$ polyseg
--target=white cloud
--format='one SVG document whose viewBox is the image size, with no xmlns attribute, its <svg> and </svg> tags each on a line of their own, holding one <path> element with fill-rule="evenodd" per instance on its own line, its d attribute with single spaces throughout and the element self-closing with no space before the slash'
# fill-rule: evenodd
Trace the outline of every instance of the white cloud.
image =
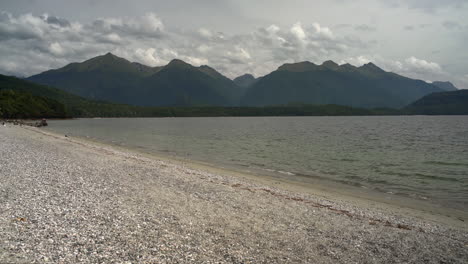
<svg viewBox="0 0 468 264">
<path fill-rule="evenodd" d="M 135 56 L 137 61 L 141 62 L 149 66 L 156 66 L 162 64 L 163 62 L 156 54 L 156 50 L 153 48 L 146 49 L 146 50 L 140 48 L 135 51 Z"/>
<path fill-rule="evenodd" d="M 364 56 L 359 56 L 357 57 L 348 58 L 344 60 L 342 60 L 341 59 L 340 64 L 343 64 L 348 63 L 357 66 L 361 66 L 370 62 L 372 61 L 368 58 Z"/>
<path fill-rule="evenodd" d="M 185 61 L 190 64 L 194 65 L 195 66 L 207 65 L 209 62 L 209 60 L 205 58 L 201 58 L 188 56 L 184 56 L 183 59 Z"/>
<path fill-rule="evenodd" d="M 317 36 L 329 39 L 333 39 L 334 37 L 334 36 L 331 30 L 327 27 L 323 27 L 318 23 L 313 23 L 312 26 L 315 31 L 315 33 Z"/>
<path fill-rule="evenodd" d="M 270 25 L 270 26 L 266 28 L 266 31 L 270 33 L 271 34 L 276 34 L 279 30 L 280 32 L 280 28 L 278 26 L 274 25 Z"/>
<path fill-rule="evenodd" d="M 442 71 L 441 66 L 438 64 L 434 62 L 429 62 L 425 60 L 416 58 L 413 56 L 405 60 L 405 64 L 408 69 L 417 73 L 423 73 L 427 72 L 436 73 L 441 73 Z"/>
<path fill-rule="evenodd" d="M 198 31 L 201 36 L 205 38 L 208 38 L 209 39 L 213 37 L 213 33 L 209 30 L 205 28 L 200 28 Z"/>
<path fill-rule="evenodd" d="M 47 23 L 42 19 L 34 16 L 30 14 L 25 14 L 18 17 L 13 17 L 10 13 L 0 12 L 0 40 L 5 39 L 27 39 L 40 38 L 44 35 L 44 31 L 47 27 Z"/>
<path fill-rule="evenodd" d="M 57 42 L 55 42 L 49 45 L 49 51 L 53 54 L 57 56 L 61 56 L 64 55 L 65 52 L 61 45 Z"/>
<path fill-rule="evenodd" d="M 114 33 L 110 33 L 110 34 L 105 35 L 105 39 L 109 41 L 109 42 L 116 43 L 120 43 L 122 40 L 120 36 L 118 34 Z"/>
<path fill-rule="evenodd" d="M 236 64 L 243 64 L 248 63 L 248 62 L 251 58 L 251 57 L 250 53 L 243 48 L 239 47 L 235 47 L 234 51 L 228 51 L 226 56 L 231 63 Z"/>
<path fill-rule="evenodd" d="M 292 27 L 291 30 L 290 30 L 293 35 L 298 39 L 302 41 L 304 41 L 306 38 L 306 34 L 300 22 L 296 22 Z"/>
</svg>

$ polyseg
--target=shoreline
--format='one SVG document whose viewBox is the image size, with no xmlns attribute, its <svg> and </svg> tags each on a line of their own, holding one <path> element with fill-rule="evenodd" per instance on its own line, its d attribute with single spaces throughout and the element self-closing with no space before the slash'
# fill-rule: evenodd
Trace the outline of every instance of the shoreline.
<svg viewBox="0 0 468 264">
<path fill-rule="evenodd" d="M 105 142 L 97 139 L 73 136 L 67 136 L 68 141 L 74 140 L 81 143 L 96 144 L 102 147 L 108 147 L 116 149 L 123 152 L 131 152 L 152 159 L 160 160 L 215 174 L 221 174 L 249 181 L 258 184 L 294 193 L 317 196 L 330 201 L 336 200 L 345 201 L 357 207 L 368 207 L 383 210 L 390 210 L 394 213 L 408 215 L 430 221 L 468 230 L 468 212 L 453 208 L 444 208 L 439 205 L 435 206 L 428 201 L 402 196 L 384 193 L 379 191 L 352 186 L 331 181 L 317 179 L 305 181 L 290 180 L 285 177 L 279 177 L 276 175 L 270 175 L 256 171 L 247 171 L 237 168 L 220 165 L 173 155 L 166 155 L 163 153 L 157 153 L 145 151 L 139 148 Z M 55 131 L 38 129 L 32 128 L 37 132 L 51 135 L 58 138 L 64 137 Z"/>
<path fill-rule="evenodd" d="M 2 127 L 0 131 L 1 148 L 0 173 L 4 180 L 0 192 L 6 208 L 0 213 L 0 231 L 7 235 L 0 243 L 0 262 L 121 262 L 128 261 L 137 263 L 152 262 L 164 263 L 183 262 L 206 263 L 210 262 L 231 263 L 296 263 L 313 262 L 328 263 L 375 262 L 379 263 L 396 262 L 418 263 L 425 260 L 431 263 L 447 262 L 462 263 L 468 259 L 468 234 L 466 224 L 415 210 L 349 196 L 296 184 L 284 183 L 276 184 L 277 180 L 242 174 L 205 165 L 168 159 L 102 143 L 61 135 L 35 128 Z"/>
</svg>

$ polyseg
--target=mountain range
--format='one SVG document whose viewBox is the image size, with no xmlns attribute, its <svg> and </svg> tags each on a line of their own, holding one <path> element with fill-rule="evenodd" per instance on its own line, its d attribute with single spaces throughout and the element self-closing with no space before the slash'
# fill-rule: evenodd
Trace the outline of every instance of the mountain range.
<svg viewBox="0 0 468 264">
<path fill-rule="evenodd" d="M 386 108 L 366 109 L 335 105 L 322 105 L 292 104 L 280 106 L 258 107 L 175 107 L 145 107 L 91 100 L 55 88 L 37 84 L 32 82 L 14 77 L 0 75 L 0 118 L 34 118 L 53 117 L 57 118 L 76 117 L 182 117 L 205 116 L 302 116 L 335 115 L 410 115 L 418 114 L 431 115 L 445 115 L 468 114 L 468 90 L 462 90 L 434 93 L 427 95 L 406 107 L 399 110 Z"/>
<path fill-rule="evenodd" d="M 0 75 L 0 119 L 35 118 L 58 118 L 81 117 L 178 117 L 250 116 L 301 116 L 334 115 L 372 115 L 381 113 L 366 109 L 361 109 L 344 106 L 332 105 L 315 106 L 309 105 L 296 105 L 265 107 L 215 107 L 211 106 L 187 107 L 144 107 L 98 101 L 83 98 L 52 87 L 36 84 L 32 82 L 14 77 Z"/>
<path fill-rule="evenodd" d="M 320 65 L 308 62 L 285 64 L 266 76 L 257 79 L 248 73 L 232 80 L 224 76 L 209 66 L 196 67 L 177 59 L 164 66 L 158 67 L 151 67 L 129 61 L 109 53 L 80 63 L 72 63 L 62 68 L 48 71 L 27 78 L 29 81 L 58 88 L 64 91 L 90 99 L 141 106 L 258 106 L 285 105 L 293 103 L 312 104 L 334 104 L 365 108 L 382 107 L 401 108 L 430 93 L 444 91 L 448 85 L 441 83 L 442 86 L 408 78 L 383 70 L 371 63 L 358 67 L 349 64 L 339 65 L 330 60 Z"/>
<path fill-rule="evenodd" d="M 109 53 L 102 56 L 96 57 L 81 63 L 72 63 L 62 68 L 45 72 L 28 78 L 28 80 L 41 84 L 52 86 L 83 97 L 95 100 L 103 100 L 141 106 L 180 106 L 203 105 L 235 105 L 240 96 L 241 90 L 230 80 L 208 66 L 195 67 L 180 60 L 173 60 L 167 65 L 163 67 L 150 67 L 137 63 L 133 63 Z"/>
<path fill-rule="evenodd" d="M 356 67 L 349 64 L 339 65 L 331 61 L 326 61 L 322 65 L 306 62 L 282 65 L 275 71 L 263 77 L 252 85 L 243 98 L 241 104 L 246 105 L 254 105 L 258 106 L 282 104 L 286 102 L 301 102 L 311 104 L 334 104 L 370 108 L 381 107 L 400 108 L 428 94 L 443 91 L 438 87 L 420 80 L 415 80 L 385 71 L 370 62 L 360 67 Z"/>
</svg>

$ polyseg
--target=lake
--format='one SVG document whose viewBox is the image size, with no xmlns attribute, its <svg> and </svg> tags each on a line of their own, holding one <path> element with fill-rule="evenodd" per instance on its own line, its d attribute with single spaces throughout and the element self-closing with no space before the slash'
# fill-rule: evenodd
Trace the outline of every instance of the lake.
<svg viewBox="0 0 468 264">
<path fill-rule="evenodd" d="M 126 118 L 106 119 L 50 120 L 48 130 L 73 136 L 83 137 L 137 149 L 147 152 L 172 156 L 210 163 L 219 166 L 304 182 L 323 181 L 330 185 L 337 184 L 372 190 L 387 195 L 402 196 L 427 201 L 439 207 L 447 207 L 466 211 L 468 203 L 468 116 L 406 116 L 384 117 L 232 117 L 210 118 Z"/>
</svg>

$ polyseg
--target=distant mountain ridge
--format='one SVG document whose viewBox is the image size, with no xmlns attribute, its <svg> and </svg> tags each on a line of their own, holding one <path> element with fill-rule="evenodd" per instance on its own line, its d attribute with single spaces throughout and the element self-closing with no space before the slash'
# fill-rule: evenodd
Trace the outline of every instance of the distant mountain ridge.
<svg viewBox="0 0 468 264">
<path fill-rule="evenodd" d="M 38 83 L 55 87 L 77 95 L 96 100 L 103 100 L 142 106 L 180 106 L 203 105 L 236 105 L 241 95 L 241 91 L 234 82 L 208 66 L 195 67 L 180 60 L 174 59 L 168 65 L 161 67 L 150 67 L 137 63 L 133 63 L 109 53 L 96 57 L 81 63 L 72 63 L 62 68 L 48 71 L 29 77 L 28 80 Z"/>
<path fill-rule="evenodd" d="M 385 71 L 372 63 L 357 67 L 349 64 L 339 65 L 331 60 L 318 65 L 308 61 L 281 65 L 278 69 L 267 75 L 257 79 L 248 73 L 231 80 L 209 66 L 195 67 L 181 60 L 175 59 L 165 66 L 151 67 L 129 61 L 109 53 L 80 63 L 72 63 L 62 68 L 48 71 L 29 77 L 28 80 L 38 83 L 56 87 L 63 90 L 86 98 L 142 106 L 256 106 L 285 105 L 293 103 L 314 104 L 320 105 L 331 104 L 370 108 L 375 107 L 385 107 L 400 108 L 430 93 L 443 91 L 441 87 L 419 80 L 415 80 Z"/>
<path fill-rule="evenodd" d="M 447 82 L 436 81 L 432 83 L 432 84 L 446 91 L 458 91 L 459 89 L 452 84 L 453 83 L 447 81 Z"/>
<path fill-rule="evenodd" d="M 381 107 L 400 108 L 430 93 L 443 91 L 442 89 L 420 80 L 415 80 L 385 71 L 371 62 L 360 67 L 356 67 L 349 64 L 339 65 L 332 61 L 327 61 L 320 65 L 305 61 L 303 62 L 282 65 L 275 71 L 263 77 L 249 88 L 241 101 L 241 105 L 266 106 L 300 102 L 307 104 L 334 104 L 368 108 Z"/>
<path fill-rule="evenodd" d="M 408 106 L 404 110 L 405 112 L 410 114 L 433 115 L 468 115 L 468 90 L 458 90 L 456 91 L 452 91 L 436 93 L 431 94 L 424 97 L 414 102 Z"/>
<path fill-rule="evenodd" d="M 233 78 L 234 83 L 240 87 L 247 88 L 254 84 L 258 79 L 256 79 L 253 75 L 249 74 L 246 74 L 239 76 L 234 79 Z"/>
</svg>

